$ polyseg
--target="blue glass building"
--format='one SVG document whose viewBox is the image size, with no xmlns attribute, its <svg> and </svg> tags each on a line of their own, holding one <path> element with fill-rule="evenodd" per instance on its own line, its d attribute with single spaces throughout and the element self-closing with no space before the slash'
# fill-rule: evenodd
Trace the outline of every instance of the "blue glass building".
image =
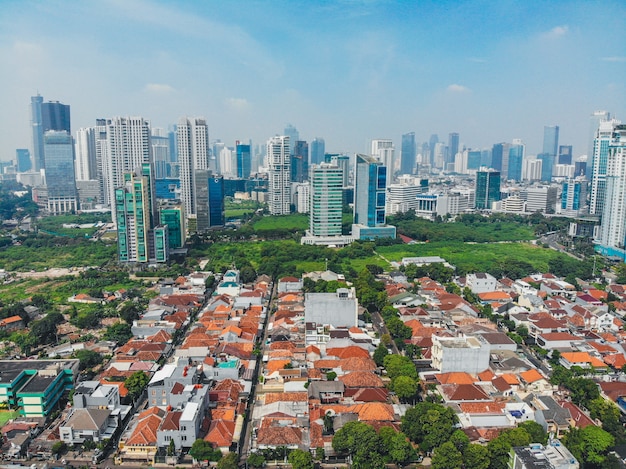
<svg viewBox="0 0 626 469">
<path fill-rule="evenodd" d="M 250 176 L 251 170 L 251 148 L 249 144 L 244 144 L 236 143 L 236 165 L 237 177 L 241 179 L 246 179 Z"/>
<path fill-rule="evenodd" d="M 415 132 L 410 132 L 402 135 L 401 151 L 400 172 L 402 174 L 413 174 L 416 166 L 416 159 L 417 151 L 415 137 Z"/>
<path fill-rule="evenodd" d="M 523 144 L 512 144 L 509 149 L 508 168 L 507 179 L 517 181 L 522 181 L 522 169 L 524 154 L 524 148 L 525 148 Z"/>
<path fill-rule="evenodd" d="M 386 226 L 386 216 L 385 212 L 387 169 L 382 163 L 372 156 L 357 154 L 355 168 L 354 222 L 353 229 L 353 235 L 355 231 L 355 227 L 380 228 L 377 235 L 372 234 L 377 230 L 367 230 L 368 238 L 381 237 L 395 237 L 395 227 Z"/>
</svg>

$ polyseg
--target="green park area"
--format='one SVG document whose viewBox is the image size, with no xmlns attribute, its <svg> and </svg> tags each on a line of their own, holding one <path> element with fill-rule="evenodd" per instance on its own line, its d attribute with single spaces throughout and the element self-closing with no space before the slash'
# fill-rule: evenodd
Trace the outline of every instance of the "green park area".
<svg viewBox="0 0 626 469">
<path fill-rule="evenodd" d="M 9 420 L 16 418 L 20 415 L 18 411 L 0 410 L 0 427 L 4 426 Z"/>
</svg>

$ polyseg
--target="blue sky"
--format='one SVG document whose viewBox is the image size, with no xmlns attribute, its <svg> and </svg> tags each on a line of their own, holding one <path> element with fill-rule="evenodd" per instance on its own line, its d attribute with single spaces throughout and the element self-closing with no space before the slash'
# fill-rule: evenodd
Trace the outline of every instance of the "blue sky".
<svg viewBox="0 0 626 469">
<path fill-rule="evenodd" d="M 393 138 L 399 148 L 401 134 L 414 130 L 417 141 L 426 141 L 433 132 L 446 141 L 448 132 L 459 132 L 462 143 L 473 148 L 490 147 L 493 143 L 522 137 L 530 154 L 540 153 L 544 125 L 560 125 L 562 144 L 574 144 L 574 156 L 587 153 L 590 112 L 604 108 L 626 121 L 626 2 L 620 0 L 592 1 L 399 1 L 355 0 L 331 1 L 157 1 L 137 0 L 61 1 L 0 0 L 0 160 L 13 159 L 15 148 L 30 147 L 29 100 L 37 91 L 47 100 L 58 100 L 71 106 L 73 130 L 94 124 L 95 118 L 140 114 L 157 127 L 167 127 L 183 115 L 207 117 L 211 136 L 232 145 L 235 139 L 250 139 L 261 144 L 293 123 L 303 139 L 325 138 L 327 151 L 366 152 L 372 138 Z"/>
</svg>

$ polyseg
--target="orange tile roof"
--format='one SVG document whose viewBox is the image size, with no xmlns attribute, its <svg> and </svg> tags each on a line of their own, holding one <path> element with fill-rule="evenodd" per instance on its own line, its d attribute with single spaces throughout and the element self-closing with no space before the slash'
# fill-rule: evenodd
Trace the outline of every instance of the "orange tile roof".
<svg viewBox="0 0 626 469">
<path fill-rule="evenodd" d="M 519 381 L 515 374 L 506 373 L 508 374 L 503 374 L 501 375 L 502 379 L 504 379 L 507 384 L 512 385 L 518 385 Z"/>
<path fill-rule="evenodd" d="M 477 380 L 468 373 L 462 372 L 451 372 L 449 373 L 443 373 L 435 375 L 435 377 L 439 382 L 441 384 L 472 384 L 477 381 Z"/>
<path fill-rule="evenodd" d="M 343 382 L 346 387 L 383 387 L 384 385 L 383 381 L 379 376 L 372 372 L 366 371 L 353 371 L 355 372 L 348 373 L 338 377 L 339 380 Z"/>
<path fill-rule="evenodd" d="M 586 352 L 561 352 L 561 357 L 571 363 L 592 363 L 592 358 L 590 354 Z"/>
<path fill-rule="evenodd" d="M 266 366 L 266 370 L 269 374 L 274 373 L 274 372 L 285 368 L 285 365 L 291 364 L 291 360 L 287 359 L 282 359 L 284 360 L 273 360 L 268 362 Z"/>
<path fill-rule="evenodd" d="M 605 291 L 600 290 L 596 289 L 590 289 L 586 292 L 593 297 L 598 300 L 604 300 L 608 298 L 608 293 Z"/>
<path fill-rule="evenodd" d="M 491 369 L 488 369 L 478 374 L 478 376 L 481 382 L 482 381 L 488 382 L 492 381 L 495 376 L 495 375 Z"/>
<path fill-rule="evenodd" d="M 473 384 L 444 384 L 440 386 L 443 393 L 450 401 L 472 401 L 489 400 L 489 398 L 485 392 L 479 387 Z"/>
<path fill-rule="evenodd" d="M 483 301 L 506 301 L 511 300 L 511 296 L 507 293 L 503 291 L 492 291 L 490 292 L 478 293 L 479 298 Z"/>
<path fill-rule="evenodd" d="M 308 392 L 273 392 L 265 394 L 265 405 L 267 405 L 276 402 L 304 402 L 308 401 Z"/>
<path fill-rule="evenodd" d="M 361 357 L 368 358 L 371 356 L 367 350 L 357 346 L 347 346 L 349 347 L 334 348 L 330 348 L 325 351 L 328 356 L 336 356 L 342 359 L 352 358 L 357 357 Z"/>
<path fill-rule="evenodd" d="M 204 438 L 205 441 L 212 443 L 214 447 L 231 447 L 236 424 L 233 420 L 224 420 L 220 419 L 211 421 L 211 425 L 207 434 Z"/>
<path fill-rule="evenodd" d="M 488 402 L 462 402 L 458 404 L 462 412 L 466 413 L 477 414 L 500 414 L 504 412 L 505 406 L 505 402 L 497 402 L 492 401 Z"/>
<path fill-rule="evenodd" d="M 544 376 L 539 373 L 536 369 L 530 369 L 530 370 L 520 373 L 520 377 L 527 383 L 530 384 L 545 378 Z"/>
<path fill-rule="evenodd" d="M 607 365 L 611 366 L 616 369 L 621 369 L 625 364 L 626 366 L 626 358 L 624 354 L 618 353 L 614 354 L 604 356 L 604 361 Z"/>
<path fill-rule="evenodd" d="M 165 415 L 165 411 L 156 407 L 152 407 L 139 414 L 138 418 L 138 422 L 130 437 L 125 441 L 125 446 L 155 446 L 157 443 L 157 432 Z"/>
</svg>

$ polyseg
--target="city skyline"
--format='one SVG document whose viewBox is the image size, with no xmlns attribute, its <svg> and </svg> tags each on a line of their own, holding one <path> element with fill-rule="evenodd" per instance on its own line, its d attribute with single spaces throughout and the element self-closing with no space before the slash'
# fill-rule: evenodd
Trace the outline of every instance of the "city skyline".
<svg viewBox="0 0 626 469">
<path fill-rule="evenodd" d="M 573 146 L 573 158 L 587 153 L 589 115 L 603 108 L 619 118 L 626 105 L 626 54 L 617 46 L 626 39 L 621 23 L 626 5 L 618 0 L 600 4 L 582 1 L 528 2 L 418 2 L 352 1 L 312 4 L 304 2 L 241 2 L 193 3 L 138 1 L 130 3 L 115 0 L 89 3 L 7 1 L 0 17 L 0 55 L 5 71 L 0 80 L 2 103 L 0 161 L 14 159 L 16 148 L 31 148 L 29 99 L 36 95 L 72 106 L 72 129 L 94 125 L 96 118 L 139 115 L 156 127 L 167 127 L 186 115 L 205 116 L 211 137 L 232 145 L 243 137 L 261 145 L 292 123 L 305 141 L 324 137 L 327 152 L 368 152 L 371 139 L 391 139 L 399 149 L 402 133 L 415 132 L 417 142 L 425 142 L 432 133 L 444 142 L 452 131 L 460 134 L 460 144 L 473 148 L 490 148 L 492 144 L 522 138 L 529 154 L 541 153 L 544 126 L 560 126 L 559 143 Z"/>
</svg>

